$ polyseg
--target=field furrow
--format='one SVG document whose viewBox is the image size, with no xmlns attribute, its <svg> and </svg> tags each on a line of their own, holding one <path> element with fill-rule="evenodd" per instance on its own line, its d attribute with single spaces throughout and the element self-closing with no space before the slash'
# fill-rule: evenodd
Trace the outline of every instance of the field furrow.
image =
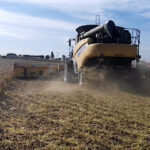
<svg viewBox="0 0 150 150">
<path fill-rule="evenodd" d="M 114 149 L 150 149 L 150 97 L 127 92 L 117 89 L 113 90 L 95 89 L 87 89 L 80 87 L 77 85 L 65 84 L 59 81 L 43 81 L 37 80 L 31 81 L 15 80 L 13 84 L 0 99 L 0 146 L 2 150 L 9 149 L 93 149 L 101 149 L 105 150 Z"/>
</svg>

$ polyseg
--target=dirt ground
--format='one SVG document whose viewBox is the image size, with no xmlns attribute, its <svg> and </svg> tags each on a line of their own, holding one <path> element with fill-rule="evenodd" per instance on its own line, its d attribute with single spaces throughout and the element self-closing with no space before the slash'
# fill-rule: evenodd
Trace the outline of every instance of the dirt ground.
<svg viewBox="0 0 150 150">
<path fill-rule="evenodd" d="M 6 94 L 0 96 L 0 150 L 31 150 L 35 149 L 50 150 L 60 150 L 58 149 L 66 150 L 70 149 L 75 150 L 105 150 L 118 149 L 129 150 L 146 150 L 150 149 L 150 96 L 147 94 L 130 90 L 130 91 L 117 86 L 110 85 L 109 88 L 88 88 L 73 84 L 67 84 L 60 81 L 22 80 L 15 80 L 5 93 Z"/>
</svg>

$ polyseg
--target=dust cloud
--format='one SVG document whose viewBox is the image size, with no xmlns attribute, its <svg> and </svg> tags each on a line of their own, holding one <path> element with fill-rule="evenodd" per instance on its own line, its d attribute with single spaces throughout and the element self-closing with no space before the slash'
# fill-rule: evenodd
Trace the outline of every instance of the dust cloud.
<svg viewBox="0 0 150 150">
<path fill-rule="evenodd" d="M 127 75 L 118 74 L 118 72 L 112 72 L 104 71 L 98 72 L 92 69 L 91 70 L 86 72 L 86 76 L 84 84 L 81 86 L 77 83 L 66 83 L 62 81 L 63 79 L 62 74 L 55 76 L 52 78 L 48 80 L 41 79 L 35 80 L 35 82 L 32 81 L 34 80 L 28 81 L 19 82 L 23 85 L 21 86 L 27 91 L 25 92 L 29 94 L 42 93 L 50 93 L 48 92 L 55 93 L 72 94 L 77 93 L 81 91 L 88 93 L 92 91 L 93 92 L 101 94 L 108 94 L 120 92 L 125 92 L 143 96 L 150 96 L 150 69 L 146 69 L 145 65 L 140 65 L 139 70 L 138 72 L 132 72 Z"/>
</svg>

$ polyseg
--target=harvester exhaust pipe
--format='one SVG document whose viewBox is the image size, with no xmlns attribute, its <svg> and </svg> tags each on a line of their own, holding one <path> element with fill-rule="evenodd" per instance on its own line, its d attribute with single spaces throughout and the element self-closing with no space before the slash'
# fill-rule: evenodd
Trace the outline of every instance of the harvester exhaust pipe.
<svg viewBox="0 0 150 150">
<path fill-rule="evenodd" d="M 85 32 L 82 36 L 81 34 L 81 38 L 86 38 L 96 34 L 97 33 L 102 31 L 106 31 L 106 33 L 110 36 L 108 37 L 113 38 L 113 32 L 115 28 L 116 30 L 116 26 L 115 23 L 111 20 L 107 21 L 105 24 L 95 27 L 96 28 L 89 30 L 91 31 Z"/>
</svg>

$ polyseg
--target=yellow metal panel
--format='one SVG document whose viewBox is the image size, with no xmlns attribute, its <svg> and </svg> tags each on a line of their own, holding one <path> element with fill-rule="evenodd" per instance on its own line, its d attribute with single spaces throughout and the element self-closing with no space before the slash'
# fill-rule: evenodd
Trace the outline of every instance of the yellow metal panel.
<svg viewBox="0 0 150 150">
<path fill-rule="evenodd" d="M 91 43 L 92 41 L 92 39 L 91 38 L 87 38 L 82 40 L 75 46 L 74 51 L 73 57 L 74 56 L 75 56 L 78 51 L 83 45 L 87 43 Z"/>
<path fill-rule="evenodd" d="M 75 60 L 77 61 L 78 68 L 80 71 L 80 67 L 84 66 L 87 61 L 89 58 L 98 57 L 102 55 L 104 55 L 106 57 L 122 57 L 131 58 L 135 58 L 137 54 L 137 46 L 133 45 L 123 44 L 107 44 L 100 43 L 96 44 L 91 44 L 87 46 L 84 50 L 83 49 L 81 54 L 80 54 L 78 49 L 78 51 L 76 50 L 77 51 L 76 55 L 74 55 Z"/>
<path fill-rule="evenodd" d="M 42 77 L 47 78 L 51 76 L 51 74 L 56 73 L 58 71 L 63 69 L 65 67 L 62 65 L 55 64 L 43 66 L 35 66 L 35 65 L 33 66 L 29 64 L 27 65 L 14 65 L 13 69 L 14 77 L 17 78 L 23 78 L 24 76 L 24 70 L 26 67 L 26 76 L 27 78 L 38 77 Z"/>
<path fill-rule="evenodd" d="M 24 75 L 24 68 L 13 68 L 13 76 L 16 78 L 23 77 Z"/>
</svg>

